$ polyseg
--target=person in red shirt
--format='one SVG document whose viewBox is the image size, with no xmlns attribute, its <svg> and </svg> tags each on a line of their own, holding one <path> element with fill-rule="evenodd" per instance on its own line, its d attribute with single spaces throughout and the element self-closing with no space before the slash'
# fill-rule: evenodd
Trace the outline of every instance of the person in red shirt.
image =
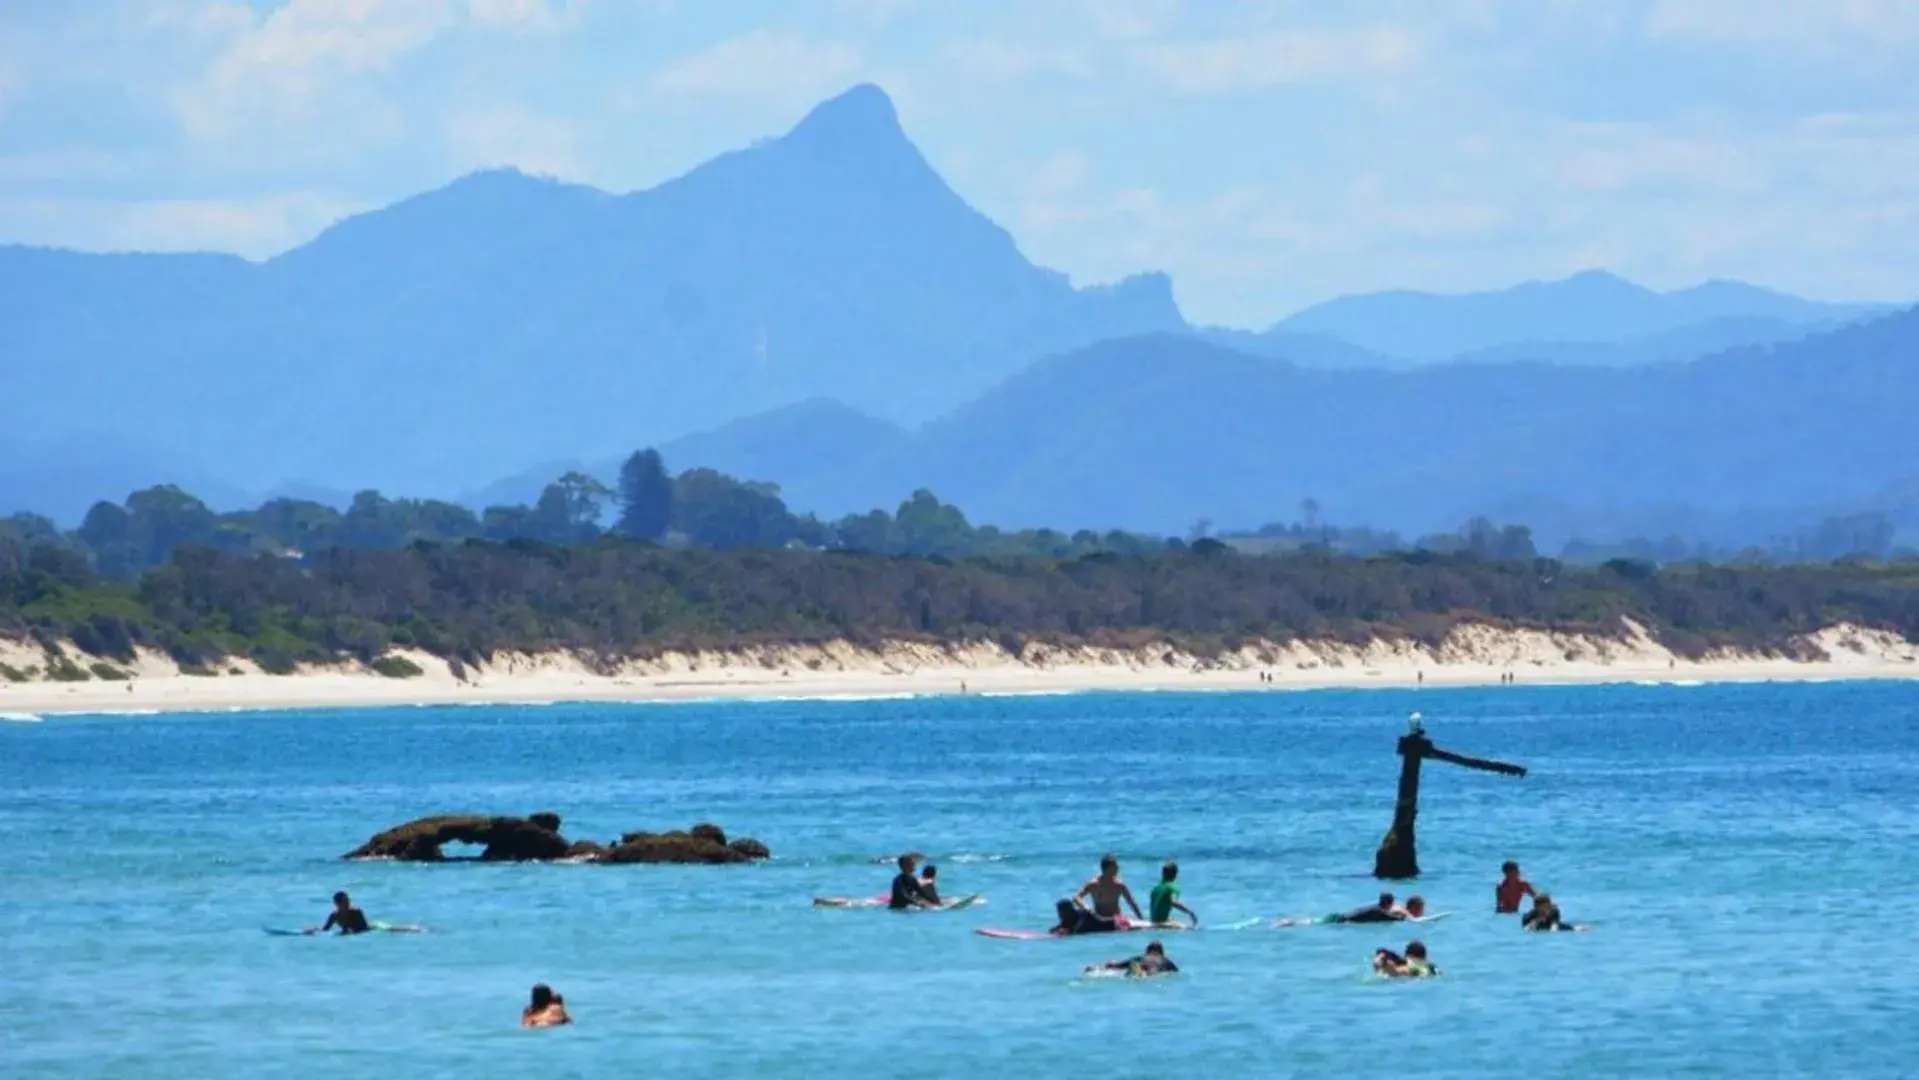
<svg viewBox="0 0 1919 1080">
<path fill-rule="evenodd" d="M 1520 867 L 1516 862 L 1508 860 L 1502 866 L 1502 879 L 1496 887 L 1496 914 L 1517 914 L 1523 897 L 1536 895 L 1534 887 L 1520 876 Z"/>
</svg>

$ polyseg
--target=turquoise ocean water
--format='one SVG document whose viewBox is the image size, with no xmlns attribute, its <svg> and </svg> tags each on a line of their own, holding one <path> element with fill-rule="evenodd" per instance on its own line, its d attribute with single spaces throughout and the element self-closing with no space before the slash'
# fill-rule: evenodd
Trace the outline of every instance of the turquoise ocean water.
<svg viewBox="0 0 1919 1080">
<path fill-rule="evenodd" d="M 1056 697 L 421 709 L 52 719 L 0 729 L 0 1077 L 957 1076 L 1919 1076 L 1919 687 L 1908 683 Z M 1163 858 L 1180 860 L 1185 896 L 1208 923 L 1351 908 L 1371 898 L 1370 856 L 1390 817 L 1397 737 L 1414 707 L 1439 745 L 1530 765 L 1524 780 L 1428 766 L 1417 891 L 1452 917 L 1421 932 L 1446 977 L 1402 985 L 1368 977 L 1370 950 L 1408 940 L 1400 928 L 1322 927 L 1165 935 L 1183 976 L 1144 983 L 1078 981 L 1081 965 L 1137 950 L 1144 934 L 1017 943 L 976 937 L 976 926 L 1039 927 L 1110 848 L 1143 898 Z M 336 858 L 382 827 L 430 812 L 560 812 L 574 838 L 710 821 L 769 843 L 777 859 L 750 868 L 347 864 Z M 813 909 L 811 895 L 880 893 L 890 874 L 876 859 L 909 847 L 934 853 L 947 893 L 985 892 L 986 906 L 936 915 Z M 1499 861 L 1511 857 L 1595 933 L 1531 936 L 1490 912 Z M 428 923 L 435 934 L 334 939 L 267 937 L 261 927 L 317 923 L 342 887 L 375 919 Z M 568 1030 L 521 1032 L 516 1014 L 535 980 L 560 989 L 579 1022 Z"/>
</svg>

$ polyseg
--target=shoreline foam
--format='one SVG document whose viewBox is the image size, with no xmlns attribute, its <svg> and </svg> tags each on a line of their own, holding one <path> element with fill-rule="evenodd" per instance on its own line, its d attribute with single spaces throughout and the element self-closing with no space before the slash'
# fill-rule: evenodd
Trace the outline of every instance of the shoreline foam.
<svg viewBox="0 0 1919 1080">
<path fill-rule="evenodd" d="M 670 653 L 598 667 L 579 655 L 505 653 L 457 678 L 446 661 L 417 650 L 393 650 L 424 672 L 412 678 L 386 678 L 357 663 L 305 666 L 292 675 L 269 675 L 242 659 L 221 664 L 231 674 L 191 676 L 158 652 L 142 650 L 131 664 L 112 662 L 132 676 L 126 680 L 46 681 L 45 653 L 31 641 L 0 640 L 0 662 L 19 670 L 39 669 L 40 679 L 0 684 L 0 714 L 26 715 L 232 711 L 460 704 L 529 706 L 577 702 L 706 702 L 736 700 L 860 700 L 954 695 L 1029 696 L 1095 691 L 1229 691 L 1492 686 L 1509 674 L 1518 685 L 1659 684 L 1919 678 L 1919 646 L 1889 632 L 1840 624 L 1798 639 L 1792 656 L 1721 650 L 1695 660 L 1676 656 L 1636 625 L 1621 637 L 1464 624 L 1434 647 L 1408 641 L 1376 639 L 1361 645 L 1330 641 L 1256 642 L 1207 658 L 1161 643 L 1132 649 L 1029 644 L 1016 656 L 991 641 L 948 646 L 903 641 L 867 649 L 847 643 L 749 647 L 727 652 Z M 84 665 L 92 660 L 65 643 L 62 652 Z"/>
</svg>

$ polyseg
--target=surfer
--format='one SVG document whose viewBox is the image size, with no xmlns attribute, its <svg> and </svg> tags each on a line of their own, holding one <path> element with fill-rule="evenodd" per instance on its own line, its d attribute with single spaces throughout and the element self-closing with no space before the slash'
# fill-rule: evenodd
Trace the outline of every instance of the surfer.
<svg viewBox="0 0 1919 1080">
<path fill-rule="evenodd" d="M 1166 924 L 1171 922 L 1172 911 L 1177 910 L 1183 912 L 1189 917 L 1194 928 L 1198 928 L 1199 920 L 1195 912 L 1179 900 L 1179 889 L 1177 884 L 1178 868 L 1176 862 L 1169 861 L 1163 865 L 1161 881 L 1149 893 L 1149 905 L 1150 921 L 1156 924 Z"/>
<path fill-rule="evenodd" d="M 563 997 L 544 984 L 537 984 L 532 987 L 529 1005 L 522 1010 L 521 1026 L 527 1028 L 551 1027 L 571 1024 L 572 1020 L 565 1007 Z"/>
<path fill-rule="evenodd" d="M 937 888 L 937 866 L 929 864 L 921 870 L 919 884 L 920 895 L 936 907 L 942 906 L 942 901 Z"/>
<path fill-rule="evenodd" d="M 1376 905 L 1341 914 L 1329 915 L 1325 921 L 1331 923 L 1379 923 L 1401 921 L 1408 917 L 1408 912 L 1395 908 L 1395 895 L 1389 892 L 1380 893 Z"/>
<path fill-rule="evenodd" d="M 321 926 L 308 928 L 303 932 L 308 934 L 323 933 L 337 928 L 342 935 L 365 933 L 372 929 L 364 913 L 352 905 L 349 895 L 343 891 L 333 894 L 334 909 Z"/>
<path fill-rule="evenodd" d="M 1373 959 L 1374 971 L 1384 976 L 1398 978 L 1416 978 L 1438 976 L 1439 970 L 1429 961 L 1426 948 L 1423 942 L 1416 940 L 1407 944 L 1404 956 L 1385 948 L 1377 949 Z"/>
<path fill-rule="evenodd" d="M 1518 914 L 1522 897 L 1537 896 L 1533 886 L 1521 877 L 1519 863 L 1509 860 L 1502 864 L 1502 879 L 1496 887 L 1496 914 Z"/>
<path fill-rule="evenodd" d="M 1141 955 L 1088 966 L 1085 971 L 1088 975 L 1097 971 L 1123 971 L 1127 977 L 1146 977 L 1179 972 L 1178 967 L 1167 957 L 1162 942 L 1152 940 Z"/>
<path fill-rule="evenodd" d="M 918 878 L 914 874 L 917 859 L 911 854 L 899 856 L 898 864 L 900 871 L 893 880 L 888 905 L 891 910 L 908 910 L 914 908 L 937 908 L 938 902 L 927 898 Z"/>
<path fill-rule="evenodd" d="M 1521 928 L 1533 932 L 1581 931 L 1588 928 L 1584 925 L 1566 923 L 1558 906 L 1547 892 L 1534 895 L 1533 907 L 1522 917 Z"/>
<path fill-rule="evenodd" d="M 1101 857 L 1099 874 L 1086 882 L 1068 903 L 1076 910 L 1077 924 L 1070 933 L 1108 932 L 1118 930 L 1122 914 L 1119 903 L 1123 900 L 1132 911 L 1135 918 L 1145 918 L 1128 886 L 1119 876 L 1119 863 L 1116 855 L 1109 853 Z M 1087 908 L 1080 902 L 1090 896 L 1093 907 Z M 1066 913 L 1062 910 L 1062 923 Z"/>
</svg>

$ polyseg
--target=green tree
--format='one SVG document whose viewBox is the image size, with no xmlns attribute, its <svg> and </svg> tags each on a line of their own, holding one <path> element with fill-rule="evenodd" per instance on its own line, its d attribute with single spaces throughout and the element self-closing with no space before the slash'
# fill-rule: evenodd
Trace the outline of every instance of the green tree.
<svg viewBox="0 0 1919 1080">
<path fill-rule="evenodd" d="M 599 523 L 614 492 L 596 479 L 577 470 L 567 473 L 544 489 L 528 520 L 531 538 L 558 545 L 590 543 L 600 535 Z"/>
<path fill-rule="evenodd" d="M 654 542 L 660 540 L 673 521 L 675 485 L 667 473 L 661 456 L 656 449 L 650 448 L 633 453 L 622 466 L 619 482 L 620 517 L 617 526 L 620 532 L 633 538 Z"/>
</svg>

